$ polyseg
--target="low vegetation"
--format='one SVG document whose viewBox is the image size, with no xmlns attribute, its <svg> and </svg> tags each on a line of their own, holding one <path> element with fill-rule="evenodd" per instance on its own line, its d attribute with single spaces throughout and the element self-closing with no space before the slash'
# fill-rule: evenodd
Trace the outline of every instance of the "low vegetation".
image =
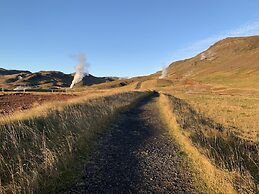
<svg viewBox="0 0 259 194">
<path fill-rule="evenodd" d="M 146 94 L 142 92 L 125 92 L 121 93 L 107 95 L 103 94 L 93 98 L 88 98 L 82 97 L 71 102 L 53 104 L 44 107 L 42 112 L 35 112 L 40 109 L 36 108 L 26 112 L 27 115 L 12 116 L 8 119 L 2 120 L 0 126 L 0 139 L 1 143 L 0 150 L 0 193 L 31 193 L 35 191 L 39 188 L 47 192 L 55 192 L 59 187 L 72 183 L 72 180 L 79 176 L 82 169 L 82 165 L 87 159 L 89 152 L 94 145 L 96 139 L 104 130 L 119 110 L 128 106 Z"/>
<path fill-rule="evenodd" d="M 210 118 L 207 118 L 204 114 L 200 113 L 183 100 L 172 96 L 168 96 L 171 104 L 170 107 L 175 116 L 176 122 L 181 128 L 181 132 L 185 134 L 186 140 L 191 141 L 194 146 L 205 156 L 209 159 L 216 168 L 226 173 L 217 175 L 215 181 L 221 177 L 222 181 L 226 177 L 230 177 L 231 183 L 236 191 L 243 193 L 254 193 L 258 192 L 258 165 L 259 159 L 258 154 L 259 148 L 257 143 L 240 138 L 239 136 L 230 129 L 221 124 L 216 122 Z M 197 157 L 194 154 L 193 157 Z M 200 168 L 202 169 L 203 164 Z"/>
<path fill-rule="evenodd" d="M 216 168 L 207 157 L 202 154 L 193 144 L 186 133 L 182 130 L 177 121 L 176 115 L 174 113 L 174 106 L 172 101 L 171 96 L 167 96 L 162 94 L 159 101 L 159 105 L 161 114 L 166 124 L 170 130 L 172 136 L 175 140 L 180 146 L 183 151 L 188 157 L 192 167 L 195 179 L 195 185 L 198 190 L 202 193 L 236 193 L 236 192 L 231 183 L 232 182 L 231 177 L 228 173 L 222 170 Z"/>
<path fill-rule="evenodd" d="M 259 95 L 234 95 L 230 93 L 225 95 L 213 94 L 212 93 L 200 94 L 175 93 L 173 94 L 184 100 L 194 107 L 197 111 L 223 125 L 231 130 L 236 133 L 239 137 L 256 142 L 259 142 Z"/>
</svg>

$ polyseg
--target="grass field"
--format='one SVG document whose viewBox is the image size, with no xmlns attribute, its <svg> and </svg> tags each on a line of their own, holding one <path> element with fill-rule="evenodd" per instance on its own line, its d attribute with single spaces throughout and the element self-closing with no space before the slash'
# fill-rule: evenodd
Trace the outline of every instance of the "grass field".
<svg viewBox="0 0 259 194">
<path fill-rule="evenodd" d="M 249 96 L 251 95 L 229 95 L 207 94 L 193 94 L 179 93 L 175 93 L 174 95 L 186 101 L 196 109 L 196 110 L 219 123 L 234 131 L 238 136 L 248 140 L 259 142 L 259 96 L 255 95 Z"/>
<path fill-rule="evenodd" d="M 82 93 L 80 97 L 67 102 L 49 103 L 42 106 L 33 108 L 24 112 L 15 114 L 2 119 L 0 126 L 0 136 L 1 140 L 0 153 L 0 193 L 32 193 L 36 191 L 53 192 L 64 185 L 71 184 L 76 177 L 80 175 L 83 163 L 87 160 L 87 155 L 94 144 L 94 140 L 98 137 L 98 134 L 102 133 L 119 110 L 128 106 L 146 93 L 138 92 L 128 92 L 110 91 L 108 92 L 101 92 L 97 94 Z"/>
<path fill-rule="evenodd" d="M 214 168 L 224 172 L 216 175 L 215 180 L 219 178 L 224 179 L 225 176 L 230 178 L 230 182 L 238 193 L 256 193 L 258 189 L 258 166 L 259 160 L 258 153 L 259 147 L 258 143 L 259 109 L 259 96 L 256 92 L 252 93 L 250 92 L 246 93 L 230 90 L 226 90 L 218 92 L 211 90 L 198 90 L 190 92 L 189 88 L 182 87 L 181 89 L 177 88 L 161 88 L 162 91 L 171 95 L 172 111 L 176 120 L 175 122 L 185 139 L 179 143 L 186 144 L 186 141 L 190 141 L 192 146 L 198 149 L 200 153 L 208 159 Z M 193 150 L 191 149 L 188 151 L 194 161 L 200 154 L 192 154 Z M 199 159 L 206 160 L 204 157 Z M 218 189 L 221 187 L 218 184 Z M 208 180 L 209 177 L 204 178 Z M 213 186 L 213 182 L 210 184 Z"/>
<path fill-rule="evenodd" d="M 195 182 L 196 186 L 201 193 L 237 193 L 233 187 L 232 182 L 232 177 L 224 170 L 222 170 L 214 166 L 212 162 L 204 155 L 197 148 L 192 142 L 188 135 L 186 133 L 181 127 L 178 123 L 178 119 L 174 109 L 175 104 L 172 100 L 172 96 L 162 94 L 159 101 L 159 104 L 161 115 L 164 121 L 170 129 L 172 136 L 186 154 L 190 160 L 191 165 L 193 169 L 195 176 Z"/>
<path fill-rule="evenodd" d="M 102 84 L 100 89 L 92 87 L 76 92 L 71 92 L 72 98 L 65 101 L 47 101 L 39 106 L 32 106 L 29 110 L 18 111 L 0 118 L 1 140 L 2 144 L 0 148 L 1 188 L 1 193 L 31 193 L 43 187 L 49 192 L 54 192 L 73 183 L 79 175 L 94 144 L 95 140 L 116 117 L 120 110 L 126 108 L 146 94 L 145 89 L 151 90 L 155 89 L 170 96 L 161 95 L 159 99 L 162 118 L 172 131 L 172 136 L 189 158 L 196 178 L 195 182 L 196 186 L 201 192 L 210 193 L 240 193 L 255 193 L 258 186 L 258 164 L 259 160 L 258 153 L 259 96 L 256 92 L 225 88 L 202 85 L 189 81 L 184 84 L 165 80 L 139 80 L 118 88 L 116 81 L 115 86 L 111 83 Z M 49 93 L 32 93 L 32 95 L 54 95 Z"/>
<path fill-rule="evenodd" d="M 171 131 L 172 136 L 190 160 L 196 178 L 195 183 L 198 189 L 204 193 L 256 193 L 259 185 L 258 167 L 259 159 L 258 155 L 259 147 L 259 91 L 255 88 L 238 88 L 231 85 L 207 84 L 187 79 L 178 81 L 170 79 L 150 79 L 146 78 L 119 80 L 90 87 L 72 90 L 67 94 L 73 96 L 65 101 L 46 100 L 42 103 L 35 104 L 27 109 L 14 111 L 8 115 L 0 116 L 1 139 L 0 156 L 1 175 L 0 186 L 2 193 L 31 193 L 45 187 L 47 192 L 54 192 L 72 183 L 79 176 L 87 157 L 94 145 L 95 140 L 116 117 L 120 110 L 126 108 L 146 94 L 145 90 L 157 90 L 162 94 L 159 98 L 161 116 Z M 50 93 L 30 93 L 38 97 L 42 95 L 54 95 Z"/>
</svg>

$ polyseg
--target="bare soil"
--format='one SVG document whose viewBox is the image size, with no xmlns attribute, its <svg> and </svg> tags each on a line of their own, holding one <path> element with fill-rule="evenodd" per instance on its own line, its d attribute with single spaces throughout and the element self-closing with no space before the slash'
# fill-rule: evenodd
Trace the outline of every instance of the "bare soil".
<svg viewBox="0 0 259 194">
<path fill-rule="evenodd" d="M 5 94 L 0 95 L 0 116 L 3 115 L 8 115 L 12 114 L 17 111 L 21 111 L 32 108 L 33 106 L 40 105 L 46 102 L 53 101 L 62 101 L 67 100 L 73 97 L 74 97 L 74 95 L 62 94 L 43 94 L 23 93 L 13 93 L 9 94 L 5 93 Z"/>
</svg>

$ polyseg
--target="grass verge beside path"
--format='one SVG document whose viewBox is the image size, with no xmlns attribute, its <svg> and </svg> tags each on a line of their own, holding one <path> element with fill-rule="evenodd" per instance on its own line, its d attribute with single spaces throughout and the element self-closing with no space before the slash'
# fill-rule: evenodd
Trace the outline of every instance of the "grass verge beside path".
<svg viewBox="0 0 259 194">
<path fill-rule="evenodd" d="M 82 173 L 83 165 L 87 159 L 89 153 L 98 137 L 116 117 L 116 114 L 121 110 L 131 105 L 139 99 L 149 94 L 142 92 L 127 92 L 117 94 L 105 96 L 85 101 L 84 100 L 67 104 L 60 109 L 51 109 L 45 114 L 38 117 L 30 117 L 26 120 L 24 117 L 20 120 L 14 119 L 0 124 L 0 193 L 26 193 L 41 192 L 46 193 L 55 192 L 64 186 L 72 184 L 74 179 Z"/>
<path fill-rule="evenodd" d="M 232 185 L 232 177 L 226 172 L 222 170 L 215 167 L 210 161 L 210 160 L 200 153 L 198 149 L 193 145 L 191 141 L 183 132 L 179 126 L 173 113 L 172 104 L 168 96 L 161 94 L 159 101 L 159 105 L 161 113 L 163 119 L 167 125 L 171 130 L 171 135 L 179 145 L 181 149 L 185 152 L 190 160 L 190 162 L 195 174 L 196 180 L 195 180 L 197 188 L 203 193 L 225 193 L 232 194 L 237 193 Z"/>
</svg>

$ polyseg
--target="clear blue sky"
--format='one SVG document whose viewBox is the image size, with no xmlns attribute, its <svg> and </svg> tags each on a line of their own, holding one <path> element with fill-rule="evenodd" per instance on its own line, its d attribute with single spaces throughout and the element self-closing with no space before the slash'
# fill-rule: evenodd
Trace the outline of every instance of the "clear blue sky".
<svg viewBox="0 0 259 194">
<path fill-rule="evenodd" d="M 32 71 L 47 70 L 59 70 L 68 73 L 73 72 L 76 62 L 71 56 L 79 52 L 85 53 L 91 66 L 90 73 L 97 75 L 132 76 L 153 73 L 171 61 L 191 56 L 204 49 L 212 43 L 225 36 L 236 36 L 259 34 L 259 0 L 253 0 L 135 0 L 0 0 L 0 67 L 11 69 L 27 69 Z"/>
</svg>

